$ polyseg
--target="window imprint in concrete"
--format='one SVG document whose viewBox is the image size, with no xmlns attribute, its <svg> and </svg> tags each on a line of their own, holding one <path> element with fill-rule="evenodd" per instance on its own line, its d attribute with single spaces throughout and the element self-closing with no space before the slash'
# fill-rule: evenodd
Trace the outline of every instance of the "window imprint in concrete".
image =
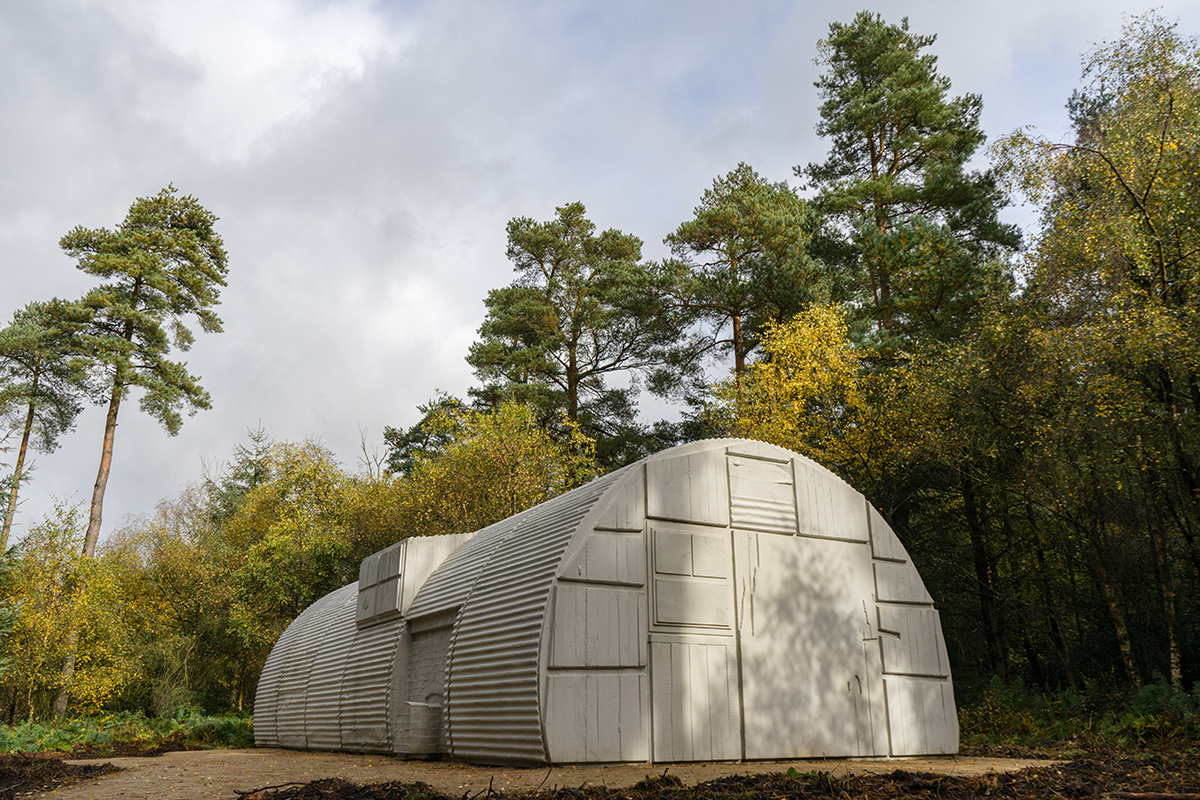
<svg viewBox="0 0 1200 800">
<path fill-rule="evenodd" d="M 356 619 L 357 627 L 365 627 L 399 617 L 401 612 L 401 575 L 403 556 L 403 543 L 397 543 L 379 552 L 367 557 L 360 566 L 359 591 Z"/>
<path fill-rule="evenodd" d="M 796 497 L 791 463 L 781 463 L 731 455 L 728 460 L 732 527 L 768 531 L 794 535 L 797 529 Z"/>
<path fill-rule="evenodd" d="M 730 583 L 730 549 L 728 534 L 711 534 L 652 526 L 651 532 L 654 573 L 653 589 L 654 603 L 654 622 L 656 626 L 680 626 L 730 630 L 732 621 L 732 589 Z"/>
</svg>

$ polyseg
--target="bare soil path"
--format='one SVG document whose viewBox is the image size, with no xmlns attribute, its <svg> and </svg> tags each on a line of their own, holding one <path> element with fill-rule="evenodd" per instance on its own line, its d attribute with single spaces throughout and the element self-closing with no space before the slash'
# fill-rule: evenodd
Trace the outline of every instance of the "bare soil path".
<svg viewBox="0 0 1200 800">
<path fill-rule="evenodd" d="M 236 800 L 239 791 L 337 777 L 357 784 L 393 781 L 422 782 L 451 797 L 486 793 L 488 788 L 506 793 L 586 786 L 629 787 L 648 775 L 660 775 L 667 771 L 689 786 L 725 776 L 785 772 L 792 766 L 799 772 L 825 771 L 837 776 L 870 773 L 885 773 L 896 769 L 968 777 L 994 772 L 1009 772 L 1055 762 L 1026 759 L 965 757 L 873 761 L 851 760 L 815 760 L 784 762 L 588 765 L 532 768 L 486 767 L 450 762 L 413 761 L 385 756 L 304 752 L 269 748 L 173 752 L 164 755 L 81 760 L 72 763 L 113 763 L 120 771 L 35 796 L 60 800 L 131 800 L 135 798 L 167 798 L 185 800 L 216 798 Z"/>
</svg>

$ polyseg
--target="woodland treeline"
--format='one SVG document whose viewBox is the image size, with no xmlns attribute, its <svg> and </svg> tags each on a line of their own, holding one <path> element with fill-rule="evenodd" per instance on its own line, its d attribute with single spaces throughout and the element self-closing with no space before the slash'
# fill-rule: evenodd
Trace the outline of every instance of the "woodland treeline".
<svg viewBox="0 0 1200 800">
<path fill-rule="evenodd" d="M 320 443 L 275 442 L 262 429 L 176 497 L 98 540 L 103 479 L 90 509 L 58 507 L 3 556 L 1 720 L 117 707 L 169 714 L 184 706 L 249 711 L 259 670 L 278 634 L 312 601 L 355 578 L 361 558 L 403 537 L 474 530 L 665 447 L 701 437 L 732 435 L 762 439 L 809 455 L 863 491 L 906 544 L 939 606 L 960 698 L 967 701 L 993 679 L 1053 692 L 1132 689 L 1158 679 L 1184 691 L 1200 677 L 1200 316 L 1200 45 L 1154 14 L 1132 19 L 1118 38 L 1086 55 L 1081 86 L 1068 101 L 1074 138 L 1055 143 L 1023 130 L 988 145 L 980 127 L 981 97 L 954 94 L 928 50 L 934 39 L 865 12 L 832 26 L 818 45 L 820 132 L 830 146 L 825 161 L 796 166 L 800 188 L 764 178 L 746 163 L 715 179 L 689 218 L 664 236 L 672 257 L 649 261 L 636 235 L 595 226 L 582 203 L 564 204 L 549 221 L 514 218 L 507 229 L 514 282 L 487 293 L 485 320 L 467 356 L 479 382 L 465 397 L 435 396 L 411 428 L 386 428 L 386 452 L 347 469 Z M 80 301 L 33 303 L 0 333 L 0 405 L 12 425 L 7 537 L 31 445 L 48 452 L 90 399 L 110 408 L 99 474 L 105 479 L 117 411 L 131 388 L 171 434 L 186 411 L 207 407 L 207 394 L 169 354 L 193 343 L 188 320 L 213 333 L 226 259 L 209 213 L 171 189 L 136 202 L 118 229 L 68 233 L 62 247 L 103 284 Z M 643 391 L 674 399 L 686 410 L 681 421 L 645 424 L 636 412 Z M 1021 198 L 1038 204 L 1042 221 L 1025 241 L 998 213 Z"/>
</svg>

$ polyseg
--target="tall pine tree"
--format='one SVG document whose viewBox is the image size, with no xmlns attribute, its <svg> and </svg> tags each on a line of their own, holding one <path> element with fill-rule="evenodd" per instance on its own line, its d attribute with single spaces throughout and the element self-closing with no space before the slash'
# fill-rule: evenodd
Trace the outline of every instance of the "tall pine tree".
<svg viewBox="0 0 1200 800">
<path fill-rule="evenodd" d="M 209 396 L 183 363 L 167 359 L 172 347 L 188 351 L 195 338 L 183 318 L 194 315 L 204 332 L 221 332 L 221 322 L 214 311 L 227 270 L 223 241 L 213 228 L 217 218 L 190 196 L 179 197 L 173 185 L 153 197 L 137 198 L 116 230 L 75 228 L 62 238 L 59 246 L 78 261 L 78 269 L 107 281 L 89 292 L 78 304 L 88 318 L 88 355 L 107 376 L 108 405 L 101 460 L 93 495 L 84 548 L 84 556 L 92 556 L 99 536 L 103 499 L 110 469 L 119 407 L 132 386 L 143 390 L 139 406 L 161 423 L 170 435 L 177 433 L 182 423 L 181 408 L 193 411 L 210 407 Z"/>
<path fill-rule="evenodd" d="M 744 162 L 731 172 L 715 180 L 712 187 L 704 192 L 693 218 L 684 222 L 664 240 L 683 267 L 680 288 L 684 306 L 707 327 L 693 351 L 733 353 L 737 385 L 743 382 L 748 354 L 758 345 L 762 329 L 768 324 L 782 322 L 796 314 L 807 303 L 828 299 L 823 271 L 809 256 L 808 247 L 818 220 L 803 200 L 785 183 L 769 183 Z"/>
<path fill-rule="evenodd" d="M 90 389 L 87 360 L 79 354 L 81 319 L 73 319 L 71 306 L 55 299 L 50 302 L 35 302 L 16 312 L 11 324 L 0 332 L 0 416 L 8 420 L 21 435 L 0 536 L 0 553 L 6 549 L 17 506 L 20 486 L 31 468 L 26 465 L 29 447 L 48 453 L 56 448 L 60 436 L 71 428 Z"/>
<path fill-rule="evenodd" d="M 640 457 L 653 446 L 652 435 L 635 421 L 635 388 L 611 387 L 606 381 L 615 374 L 652 376 L 671 358 L 681 331 L 670 300 L 673 275 L 661 266 L 641 261 L 641 239 L 613 228 L 597 233 L 582 203 L 575 202 L 556 209 L 556 217 L 546 223 L 523 217 L 509 221 L 507 255 L 519 277 L 509 286 L 490 291 L 485 301 L 488 313 L 467 359 L 485 385 L 471 392 L 482 405 L 496 407 L 506 398 L 538 407 L 543 421 L 552 425 L 559 409 L 588 436 L 596 440 L 600 464 L 610 468 Z"/>
<path fill-rule="evenodd" d="M 861 11 L 850 24 L 832 23 L 828 38 L 820 42 L 817 62 L 827 69 L 817 83 L 822 101 L 817 132 L 832 141 L 826 162 L 795 168 L 817 191 L 815 205 L 834 224 L 821 256 L 837 267 L 844 297 L 863 310 L 880 345 L 900 347 L 955 338 L 978 310 L 980 297 L 1012 286 L 1002 256 L 1020 246 L 1018 229 L 1000 222 L 997 213 L 1006 201 L 991 173 L 968 172 L 965 165 L 985 139 L 978 120 L 983 104 L 978 94 L 949 98 L 950 80 L 936 71 L 936 57 L 923 52 L 937 37 L 911 34 L 906 18 L 899 26 L 888 24 L 878 15 Z"/>
<path fill-rule="evenodd" d="M 221 322 L 214 311 L 227 270 L 224 244 L 213 227 L 217 218 L 190 196 L 180 197 L 172 185 L 153 197 L 137 198 L 116 230 L 76 227 L 59 241 L 64 252 L 77 259 L 79 269 L 106 281 L 77 302 L 77 311 L 87 318 L 84 353 L 106 378 L 108 403 L 101 456 L 82 551 L 83 558 L 93 558 L 100 532 L 103 501 L 111 466 L 118 413 L 131 387 L 142 388 L 140 407 L 161 423 L 170 435 L 177 433 L 182 423 L 181 409 L 193 412 L 210 407 L 209 396 L 184 363 L 168 359 L 172 348 L 188 351 L 195 338 L 183 319 L 194 315 L 204 332 L 221 332 Z M 52 708 L 56 717 L 65 714 L 75 667 L 79 630 L 73 627 L 67 634 L 60 690 Z"/>
</svg>

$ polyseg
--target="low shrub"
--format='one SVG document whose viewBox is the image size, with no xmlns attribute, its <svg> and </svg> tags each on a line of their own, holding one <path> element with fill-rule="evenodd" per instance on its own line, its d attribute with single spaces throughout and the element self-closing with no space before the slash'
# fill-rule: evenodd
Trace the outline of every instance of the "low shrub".
<svg viewBox="0 0 1200 800">
<path fill-rule="evenodd" d="M 995 677 L 975 701 L 958 707 L 962 746 L 965 751 L 1012 747 L 1049 750 L 1059 755 L 1100 747 L 1162 747 L 1177 743 L 1188 743 L 1200 737 L 1200 683 L 1190 692 L 1178 691 L 1161 678 L 1129 694 L 1121 694 L 1088 685 L 1081 690 L 1064 691 L 1048 696 L 1028 691 L 1019 680 L 1008 686 Z"/>
<path fill-rule="evenodd" d="M 27 721 L 12 726 L 0 725 L 0 752 L 11 752 L 134 753 L 199 748 L 236 748 L 253 747 L 252 718 L 236 716 L 207 716 L 194 709 L 183 709 L 172 717 L 148 717 L 139 712 L 124 712 L 101 716 L 76 717 L 47 722 Z"/>
</svg>

